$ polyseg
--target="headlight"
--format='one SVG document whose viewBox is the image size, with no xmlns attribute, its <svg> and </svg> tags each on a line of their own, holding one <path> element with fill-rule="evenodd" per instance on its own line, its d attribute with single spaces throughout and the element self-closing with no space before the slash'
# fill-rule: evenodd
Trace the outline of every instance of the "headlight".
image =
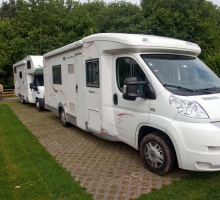
<svg viewBox="0 0 220 200">
<path fill-rule="evenodd" d="M 176 110 L 181 114 L 187 117 L 196 118 L 205 119 L 209 118 L 206 112 L 205 111 L 197 102 L 193 101 L 188 101 L 180 99 L 173 95 L 171 95 L 169 101 L 172 107 Z"/>
</svg>

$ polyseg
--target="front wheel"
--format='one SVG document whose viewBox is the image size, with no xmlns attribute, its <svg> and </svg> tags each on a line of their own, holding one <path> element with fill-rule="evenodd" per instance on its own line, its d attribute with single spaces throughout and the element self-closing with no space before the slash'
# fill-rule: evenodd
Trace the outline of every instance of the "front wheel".
<svg viewBox="0 0 220 200">
<path fill-rule="evenodd" d="M 175 153 L 171 145 L 167 140 L 167 139 L 157 133 L 151 133 L 147 135 L 146 135 L 141 142 L 140 151 L 143 161 L 147 169 L 154 173 L 159 175 L 163 175 L 170 172 L 174 169 L 175 165 Z"/>
<path fill-rule="evenodd" d="M 21 99 L 21 103 L 23 104 L 27 103 L 26 102 L 23 98 L 22 96 Z"/>
<path fill-rule="evenodd" d="M 44 107 L 40 104 L 39 99 L 36 99 L 36 107 L 38 110 L 39 111 L 43 111 L 44 109 Z"/>
</svg>

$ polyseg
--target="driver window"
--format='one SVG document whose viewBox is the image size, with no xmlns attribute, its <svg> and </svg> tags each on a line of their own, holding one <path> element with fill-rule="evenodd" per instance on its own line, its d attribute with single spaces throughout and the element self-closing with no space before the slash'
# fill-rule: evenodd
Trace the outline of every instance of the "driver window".
<svg viewBox="0 0 220 200">
<path fill-rule="evenodd" d="M 36 80 L 34 76 L 33 85 L 35 88 L 36 86 Z"/>
<path fill-rule="evenodd" d="M 116 61 L 116 74 L 118 87 L 121 93 L 124 85 L 124 80 L 129 77 L 136 77 L 137 79 L 137 81 L 145 81 L 145 75 L 143 71 L 138 64 L 134 59 L 125 57 L 126 58 L 118 58 Z M 143 92 L 143 85 L 138 85 L 138 92 Z"/>
</svg>

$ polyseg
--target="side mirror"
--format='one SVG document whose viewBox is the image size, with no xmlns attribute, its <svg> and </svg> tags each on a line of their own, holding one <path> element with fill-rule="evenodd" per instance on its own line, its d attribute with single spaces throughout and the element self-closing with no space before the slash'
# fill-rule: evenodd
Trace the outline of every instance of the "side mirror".
<svg viewBox="0 0 220 200">
<path fill-rule="evenodd" d="M 124 82 L 123 91 L 123 98 L 127 100 L 135 101 L 136 100 L 137 92 L 137 86 L 136 84 L 132 84 L 132 83 L 136 83 L 137 82 L 137 78 L 135 77 L 128 77 L 130 78 L 126 78 Z"/>
<path fill-rule="evenodd" d="M 123 98 L 127 100 L 134 101 L 135 101 L 137 97 L 141 97 L 147 99 L 151 99 L 155 100 L 156 98 L 156 93 L 151 84 L 146 81 L 141 81 L 137 82 L 137 78 L 135 77 L 129 77 L 125 79 L 123 89 Z M 144 92 L 140 93 L 137 92 L 137 85 L 143 85 L 144 89 Z"/>
<path fill-rule="evenodd" d="M 34 86 L 34 84 L 32 83 L 30 83 L 30 88 L 36 91 L 38 91 L 38 87 Z"/>
</svg>

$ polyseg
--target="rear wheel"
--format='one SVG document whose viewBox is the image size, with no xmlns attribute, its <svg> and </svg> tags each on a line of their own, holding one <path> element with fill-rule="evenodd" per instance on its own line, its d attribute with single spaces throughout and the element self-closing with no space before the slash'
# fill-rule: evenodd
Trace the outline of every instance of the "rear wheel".
<svg viewBox="0 0 220 200">
<path fill-rule="evenodd" d="M 146 135 L 141 142 L 140 151 L 145 165 L 148 170 L 159 175 L 163 175 L 170 172 L 174 169 L 176 161 L 175 153 L 171 145 L 166 138 L 165 138 L 157 133 L 151 133 L 147 135 Z"/>
<path fill-rule="evenodd" d="M 36 99 L 36 107 L 38 110 L 39 111 L 43 111 L 44 109 L 44 107 L 40 104 L 39 99 Z"/>
<path fill-rule="evenodd" d="M 68 127 L 69 125 L 69 124 L 66 119 L 66 115 L 63 109 L 61 109 L 60 114 L 60 116 L 61 122 L 64 127 Z"/>
</svg>

